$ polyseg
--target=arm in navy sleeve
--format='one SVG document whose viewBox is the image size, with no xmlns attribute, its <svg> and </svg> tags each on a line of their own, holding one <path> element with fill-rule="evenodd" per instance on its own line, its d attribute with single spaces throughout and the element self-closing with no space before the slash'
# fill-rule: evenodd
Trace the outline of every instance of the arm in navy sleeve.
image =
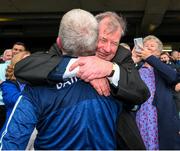
<svg viewBox="0 0 180 151">
<path fill-rule="evenodd" d="M 152 66 L 158 71 L 160 75 L 164 80 L 170 84 L 176 84 L 178 82 L 178 78 L 179 78 L 178 72 L 177 72 L 171 67 L 165 64 L 159 60 L 159 59 L 152 55 L 153 56 L 148 57 L 146 60 L 146 62 L 150 64 Z"/>
<path fill-rule="evenodd" d="M 1 149 L 6 150 L 25 150 L 31 135 L 36 125 L 38 117 L 37 116 L 37 112 L 36 108 L 31 102 L 28 98 L 22 97 L 20 95 L 20 97 L 15 105 L 15 106 L 10 117 L 5 130 L 2 135 L 1 142 Z"/>
<path fill-rule="evenodd" d="M 3 100 L 6 106 L 14 106 L 14 105 L 21 94 L 21 92 L 18 86 L 19 85 L 17 85 L 14 83 L 10 81 L 7 80 L 5 81 L 0 85 L 2 92 Z"/>
</svg>

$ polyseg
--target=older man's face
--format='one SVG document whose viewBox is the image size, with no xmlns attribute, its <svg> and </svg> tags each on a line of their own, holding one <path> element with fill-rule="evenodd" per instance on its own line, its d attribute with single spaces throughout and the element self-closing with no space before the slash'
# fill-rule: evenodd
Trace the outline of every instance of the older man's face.
<svg viewBox="0 0 180 151">
<path fill-rule="evenodd" d="M 121 36 L 122 30 L 119 26 L 118 30 L 112 33 L 108 33 L 106 23 L 107 23 L 109 18 L 106 18 L 102 20 L 99 24 L 99 34 L 97 48 L 96 52 L 96 56 L 100 58 L 108 61 L 112 60 L 112 59 L 115 55 L 117 51 L 119 44 L 119 43 Z"/>
</svg>

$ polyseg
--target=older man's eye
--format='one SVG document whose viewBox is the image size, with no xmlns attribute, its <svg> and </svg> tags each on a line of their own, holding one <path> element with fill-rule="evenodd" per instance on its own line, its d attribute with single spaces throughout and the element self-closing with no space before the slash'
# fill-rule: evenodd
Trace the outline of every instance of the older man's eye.
<svg viewBox="0 0 180 151">
<path fill-rule="evenodd" d="M 112 42 L 112 45 L 116 46 L 120 45 L 116 42 Z"/>
<path fill-rule="evenodd" d="M 107 39 L 103 38 L 100 40 L 103 42 L 107 42 Z"/>
</svg>

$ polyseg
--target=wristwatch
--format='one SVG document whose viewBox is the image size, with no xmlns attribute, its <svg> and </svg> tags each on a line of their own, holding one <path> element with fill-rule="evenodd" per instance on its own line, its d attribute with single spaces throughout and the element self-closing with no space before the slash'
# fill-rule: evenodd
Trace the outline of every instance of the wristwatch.
<svg viewBox="0 0 180 151">
<path fill-rule="evenodd" d="M 116 65 L 113 61 L 113 67 L 111 72 L 109 76 L 107 77 L 112 77 L 114 74 L 116 66 Z"/>
</svg>

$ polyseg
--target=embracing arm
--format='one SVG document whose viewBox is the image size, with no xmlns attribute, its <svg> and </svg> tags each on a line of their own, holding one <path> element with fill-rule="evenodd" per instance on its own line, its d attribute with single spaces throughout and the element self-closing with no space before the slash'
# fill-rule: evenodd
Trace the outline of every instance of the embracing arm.
<svg viewBox="0 0 180 151">
<path fill-rule="evenodd" d="M 1 149 L 6 150 L 25 150 L 31 135 L 34 129 L 37 122 L 38 116 L 37 118 L 37 113 L 35 108 L 27 98 L 23 97 L 22 98 L 20 97 L 15 105 L 14 109 L 13 109 L 12 113 L 9 118 L 7 125 L 4 132 L 3 132 L 1 140 Z"/>
<path fill-rule="evenodd" d="M 135 68 L 133 60 L 131 58 L 131 54 L 127 49 L 123 48 L 121 48 L 118 52 L 118 53 L 113 60 L 118 66 L 119 70 L 120 69 L 118 78 L 120 79 L 115 81 L 117 81 L 117 85 L 113 83 L 112 78 L 109 82 L 116 86 L 111 89 L 114 96 L 123 101 L 126 103 L 135 104 L 140 104 L 144 102 L 148 99 L 149 95 L 149 91 L 147 87 L 143 81 L 142 80 L 136 68 Z M 102 78 L 105 78 L 111 74 L 113 67 L 113 63 L 108 61 L 103 60 L 95 56 L 92 56 L 88 57 L 82 57 L 78 58 L 78 60 L 70 66 L 70 71 L 74 71 L 78 66 L 79 68 L 76 75 L 83 80 L 87 82 L 90 82 L 100 95 L 105 95 L 105 96 L 109 95 L 108 91 L 109 91 L 107 80 Z M 65 67 L 64 64 L 59 65 L 57 69 L 50 73 L 52 73 L 49 77 L 53 77 L 57 79 L 62 79 L 57 75 L 61 75 L 62 78 L 63 73 L 65 72 L 64 68 L 66 67 L 67 63 L 66 63 Z M 99 81 L 94 81 L 97 79 Z M 115 70 L 116 76 L 117 74 Z M 103 87 L 104 84 L 104 89 Z"/>
<path fill-rule="evenodd" d="M 60 55 L 56 54 L 57 53 L 41 52 L 36 52 L 22 60 L 15 65 L 15 71 L 14 69 L 15 77 L 16 77 L 18 81 L 32 85 L 42 85 L 46 84 L 53 83 L 53 81 L 48 80 L 48 76 L 49 72 L 53 70 L 59 62 L 61 58 Z"/>
<path fill-rule="evenodd" d="M 113 94 L 113 95 L 123 102 L 133 104 L 140 104 L 146 101 L 149 97 L 150 96 L 148 88 L 142 80 L 139 74 L 137 69 L 135 68 L 133 60 L 131 58 L 131 53 L 126 49 L 121 47 L 118 51 L 115 57 L 112 61 L 116 63 L 119 67 L 120 68 L 118 86 L 114 87 L 113 85 L 111 89 Z M 77 60 L 71 67 L 70 70 L 72 70 L 79 66 L 79 70 L 77 74 L 77 76 L 84 80 L 88 82 L 92 80 L 101 78 L 109 76 L 112 71 L 113 67 L 113 63 L 111 62 L 100 59 L 95 56 L 91 56 L 93 57 L 82 57 Z M 113 83 L 112 81 L 109 82 Z"/>
</svg>

